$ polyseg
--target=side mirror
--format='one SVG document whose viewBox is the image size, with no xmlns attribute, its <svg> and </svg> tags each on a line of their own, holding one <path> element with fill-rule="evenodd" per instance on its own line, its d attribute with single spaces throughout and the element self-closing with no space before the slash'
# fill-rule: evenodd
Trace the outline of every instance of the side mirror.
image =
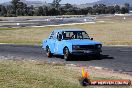
<svg viewBox="0 0 132 88">
<path fill-rule="evenodd" d="M 93 38 L 89 39 L 92 40 L 93 40 Z"/>
<path fill-rule="evenodd" d="M 61 41 L 62 37 L 62 35 L 60 33 L 58 36 L 58 41 Z"/>
</svg>

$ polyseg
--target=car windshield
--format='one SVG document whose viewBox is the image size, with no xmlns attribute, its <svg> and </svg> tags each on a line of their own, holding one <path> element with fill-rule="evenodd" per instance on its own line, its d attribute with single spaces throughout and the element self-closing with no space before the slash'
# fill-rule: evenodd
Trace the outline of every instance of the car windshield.
<svg viewBox="0 0 132 88">
<path fill-rule="evenodd" d="M 62 33 L 63 37 L 64 40 L 75 39 L 90 39 L 90 38 L 86 32 L 84 31 L 65 31 Z"/>
</svg>

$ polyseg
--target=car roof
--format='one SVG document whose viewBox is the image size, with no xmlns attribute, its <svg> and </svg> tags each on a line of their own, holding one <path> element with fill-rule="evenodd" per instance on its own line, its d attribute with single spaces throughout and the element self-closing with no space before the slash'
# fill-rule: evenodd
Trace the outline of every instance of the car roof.
<svg viewBox="0 0 132 88">
<path fill-rule="evenodd" d="M 74 28 L 68 28 L 62 29 L 63 28 L 59 29 L 54 29 L 53 31 L 59 32 L 66 31 L 83 31 L 85 30 Z"/>
</svg>

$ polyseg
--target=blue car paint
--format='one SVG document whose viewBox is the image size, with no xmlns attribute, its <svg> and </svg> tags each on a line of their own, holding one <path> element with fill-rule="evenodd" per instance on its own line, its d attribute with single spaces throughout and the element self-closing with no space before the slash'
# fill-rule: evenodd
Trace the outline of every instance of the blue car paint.
<svg viewBox="0 0 132 88">
<path fill-rule="evenodd" d="M 66 46 L 69 50 L 71 54 L 73 52 L 72 45 L 92 45 L 99 44 L 103 45 L 99 42 L 88 39 L 77 39 L 63 40 L 63 39 L 60 41 L 59 42 L 56 36 L 58 32 L 61 33 L 64 31 L 84 31 L 81 29 L 71 29 L 73 30 L 69 29 L 57 29 L 53 30 L 50 34 L 48 39 L 44 39 L 42 42 L 42 47 L 45 51 L 47 46 L 50 48 L 51 53 L 59 55 L 63 55 L 63 50 Z M 55 38 L 51 39 L 50 38 L 52 34 L 53 33 L 54 33 L 54 37 Z"/>
<path fill-rule="evenodd" d="M 73 39 L 71 40 L 67 40 L 67 42 L 71 43 L 73 45 L 88 45 L 101 44 L 100 42 L 92 41 L 94 40 L 82 39 Z M 80 43 L 80 41 L 81 41 L 81 42 Z"/>
</svg>

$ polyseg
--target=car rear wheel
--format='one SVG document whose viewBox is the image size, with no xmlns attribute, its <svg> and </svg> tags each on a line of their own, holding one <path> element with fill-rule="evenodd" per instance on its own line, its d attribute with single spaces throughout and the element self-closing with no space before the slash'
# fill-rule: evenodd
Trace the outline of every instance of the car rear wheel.
<svg viewBox="0 0 132 88">
<path fill-rule="evenodd" d="M 53 55 L 51 52 L 49 47 L 46 48 L 46 53 L 47 57 L 51 58 Z"/>
<path fill-rule="evenodd" d="M 70 53 L 68 48 L 64 48 L 64 59 L 67 61 L 69 61 L 71 57 L 70 58 Z"/>
</svg>

